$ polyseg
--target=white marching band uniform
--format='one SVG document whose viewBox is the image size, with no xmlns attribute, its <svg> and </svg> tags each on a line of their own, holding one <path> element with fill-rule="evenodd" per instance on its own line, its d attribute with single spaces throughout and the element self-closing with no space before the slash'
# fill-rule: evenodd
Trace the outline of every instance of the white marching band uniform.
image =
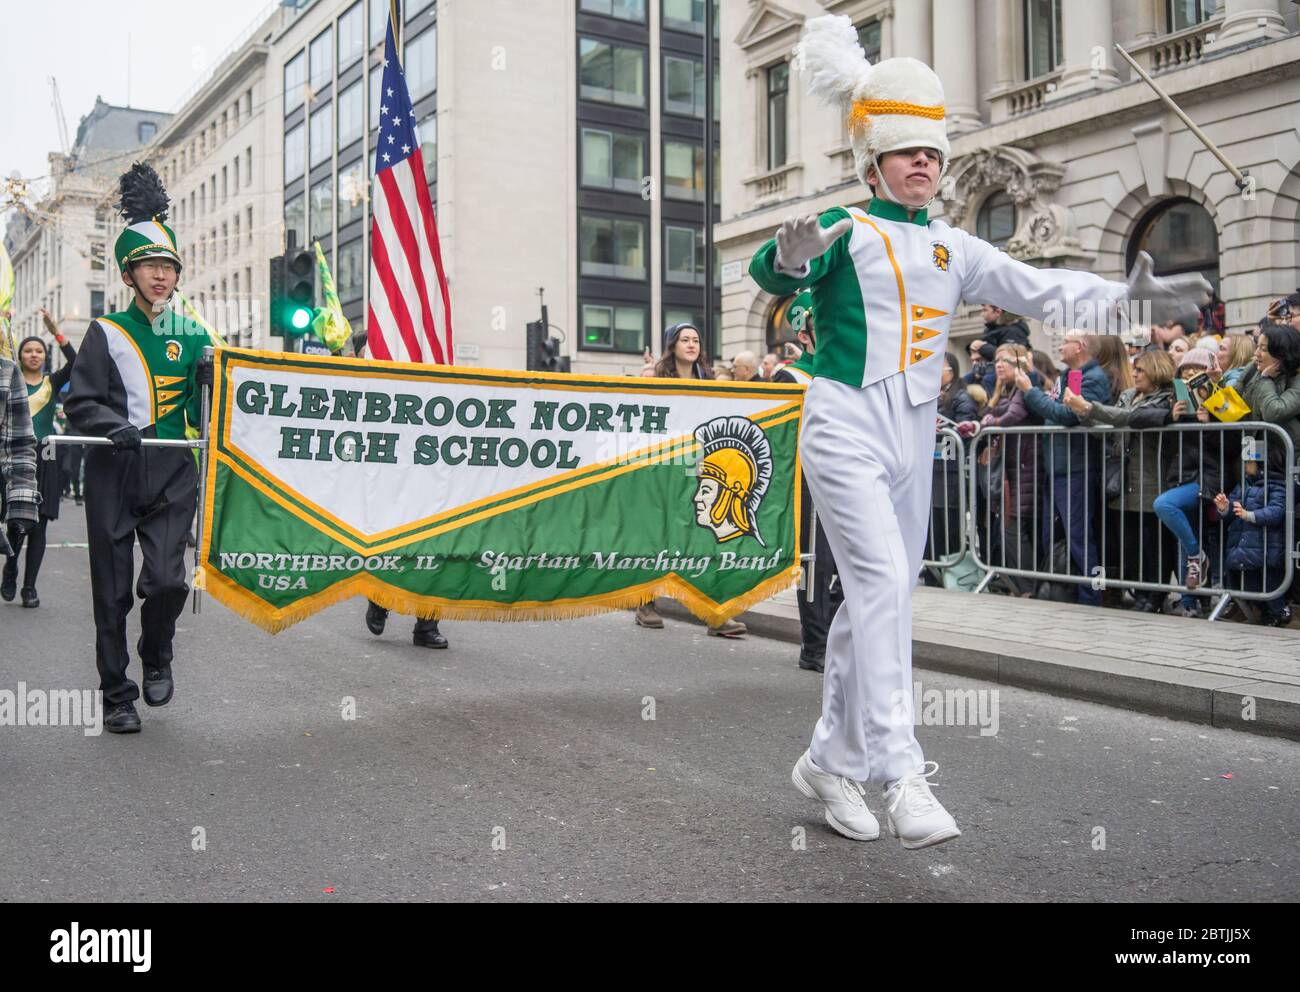
<svg viewBox="0 0 1300 992">
<path fill-rule="evenodd" d="M 833 208 L 816 220 L 824 241 L 835 237 L 819 256 L 785 259 L 777 247 L 808 243 L 810 219 L 801 233 L 792 220 L 754 256 L 749 270 L 763 290 L 784 296 L 810 286 L 817 337 L 816 374 L 807 391 L 800 442 L 802 465 L 836 562 L 845 600 L 831 624 L 826 655 L 822 710 L 808 750 L 793 770 L 794 783 L 805 795 L 823 801 L 830 826 L 855 839 L 873 839 L 880 832 L 856 782 L 870 782 L 884 789 L 890 830 L 908 847 L 924 847 L 960 835 L 955 823 L 929 792 L 924 758 L 912 727 L 911 600 L 927 538 L 938 396 L 950 323 L 960 301 L 986 302 L 1032 318 L 1060 320 L 1088 307 L 1095 316 L 1130 297 L 1129 286 L 1080 271 L 1033 268 L 965 232 L 896 203 L 884 183 L 867 208 Z M 940 152 L 945 172 L 949 150 L 944 127 L 942 87 L 930 67 L 901 57 L 868 67 L 848 17 L 827 16 L 808 22 L 800 50 L 813 93 L 851 108 L 850 121 L 859 178 L 886 152 L 927 146 Z"/>
</svg>

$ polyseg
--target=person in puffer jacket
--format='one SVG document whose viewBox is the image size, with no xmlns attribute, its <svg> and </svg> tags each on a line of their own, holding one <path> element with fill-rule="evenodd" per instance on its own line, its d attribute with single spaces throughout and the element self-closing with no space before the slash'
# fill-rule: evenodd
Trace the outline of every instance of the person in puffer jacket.
<svg viewBox="0 0 1300 992">
<path fill-rule="evenodd" d="M 1281 471 L 1264 472 L 1265 461 L 1262 449 L 1252 444 L 1243 448 L 1243 479 L 1229 494 L 1218 493 L 1213 504 L 1219 517 L 1232 519 L 1228 530 L 1225 587 L 1257 592 L 1279 586 L 1288 549 L 1285 541 L 1286 477 Z M 1288 626 L 1292 617 L 1283 594 L 1263 602 L 1263 624 L 1280 627 Z"/>
</svg>

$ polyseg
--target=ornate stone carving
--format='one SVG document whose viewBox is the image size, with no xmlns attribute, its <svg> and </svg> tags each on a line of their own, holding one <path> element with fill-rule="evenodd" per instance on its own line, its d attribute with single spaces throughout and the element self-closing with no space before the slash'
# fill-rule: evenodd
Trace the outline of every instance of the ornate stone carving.
<svg viewBox="0 0 1300 992">
<path fill-rule="evenodd" d="M 1000 146 L 989 149 L 981 149 L 954 161 L 940 192 L 947 218 L 951 224 L 973 231 L 975 218 L 973 208 L 995 192 L 1003 191 L 1016 203 L 1017 227 L 1006 247 L 1008 254 L 1025 261 L 1089 268 L 1094 260 L 1081 246 L 1068 210 L 1053 200 L 1066 170 L 1063 165 L 1042 160 L 1029 151 L 1009 146 Z"/>
</svg>

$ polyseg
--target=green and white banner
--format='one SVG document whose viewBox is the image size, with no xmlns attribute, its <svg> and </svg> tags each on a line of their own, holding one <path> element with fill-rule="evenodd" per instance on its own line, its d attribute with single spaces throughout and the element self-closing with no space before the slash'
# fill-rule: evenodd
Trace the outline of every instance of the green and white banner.
<svg viewBox="0 0 1300 992">
<path fill-rule="evenodd" d="M 706 622 L 720 622 L 798 581 L 798 442 L 803 386 L 510 372 L 221 349 L 216 354 L 202 556 L 206 591 L 240 614 L 274 633 L 345 597 L 362 596 L 403 613 L 465 619 L 564 618 L 635 606 L 657 595 L 675 597 Z"/>
</svg>

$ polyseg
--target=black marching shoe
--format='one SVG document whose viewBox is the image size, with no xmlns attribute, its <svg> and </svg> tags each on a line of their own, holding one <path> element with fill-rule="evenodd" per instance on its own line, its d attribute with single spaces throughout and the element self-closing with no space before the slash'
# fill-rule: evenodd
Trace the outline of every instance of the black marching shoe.
<svg viewBox="0 0 1300 992">
<path fill-rule="evenodd" d="M 13 601 L 17 591 L 17 558 L 7 558 L 0 577 L 0 598 L 7 602 Z"/>
<path fill-rule="evenodd" d="M 443 649 L 448 648 L 449 642 L 439 631 L 437 621 L 418 622 L 413 632 L 413 644 L 417 646 L 436 649 Z"/>
<path fill-rule="evenodd" d="M 371 633 L 376 636 L 382 635 L 385 629 L 388 610 L 369 601 L 365 618 L 366 626 Z"/>
<path fill-rule="evenodd" d="M 172 698 L 174 691 L 174 683 L 170 664 L 162 667 L 145 666 L 142 690 L 144 700 L 147 706 L 156 707 L 166 705 Z"/>
<path fill-rule="evenodd" d="M 141 722 L 133 703 L 126 702 L 109 707 L 104 718 L 104 728 L 110 732 L 116 734 L 136 733 L 141 731 Z"/>
<path fill-rule="evenodd" d="M 824 657 L 810 657 L 806 656 L 801 653 L 798 664 L 799 669 L 815 671 L 819 673 L 824 673 Z"/>
<path fill-rule="evenodd" d="M 21 591 L 22 606 L 25 608 L 39 608 L 40 602 L 37 591 L 34 587 L 24 587 Z"/>
</svg>

